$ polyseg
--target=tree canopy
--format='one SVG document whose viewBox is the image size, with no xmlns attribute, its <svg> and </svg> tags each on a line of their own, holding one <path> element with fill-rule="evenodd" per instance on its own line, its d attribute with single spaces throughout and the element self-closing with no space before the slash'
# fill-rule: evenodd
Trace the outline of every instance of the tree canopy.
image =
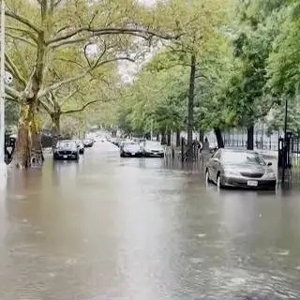
<svg viewBox="0 0 300 300">
<path fill-rule="evenodd" d="M 86 119 L 85 124 L 98 123 L 119 126 L 127 132 L 146 133 L 152 131 L 161 133 L 185 130 L 187 124 L 189 91 L 191 86 L 190 70 L 193 57 L 195 66 L 194 83 L 193 130 L 226 130 L 233 127 L 251 128 L 256 122 L 266 120 L 271 131 L 283 127 L 284 100 L 288 98 L 291 106 L 296 108 L 289 111 L 291 131 L 300 132 L 298 112 L 299 100 L 299 19 L 300 9 L 297 1 L 269 0 L 238 0 L 158 1 L 150 7 L 133 0 L 118 1 L 54 0 L 25 1 L 7 0 L 7 37 L 6 68 L 15 78 L 14 85 L 6 87 L 7 99 L 19 104 L 7 106 L 10 113 L 7 119 L 15 121 L 16 112 L 20 111 L 19 120 L 19 135 L 29 129 L 38 133 L 34 120 L 41 109 L 51 116 L 66 116 L 78 119 Z M 150 47 L 155 50 L 149 62 L 144 65 L 130 84 L 122 83 L 117 61 L 142 62 Z"/>
<path fill-rule="evenodd" d="M 268 115 L 268 122 L 284 109 L 284 98 L 288 96 L 292 106 L 298 107 L 299 73 L 298 67 L 299 61 L 299 5 L 297 1 L 285 1 L 279 0 L 273 1 L 259 0 L 241 1 L 227 2 L 221 7 L 219 2 L 215 1 L 212 8 L 210 1 L 201 1 L 191 2 L 190 7 L 186 1 L 175 1 L 172 7 L 176 7 L 166 18 L 175 19 L 179 27 L 183 27 L 186 34 L 179 39 L 172 43 L 165 44 L 162 50 L 155 55 L 147 67 L 139 73 L 133 86 L 129 88 L 130 100 L 125 99 L 121 109 L 122 122 L 130 129 L 149 130 L 150 120 L 155 120 L 156 128 L 158 120 L 166 128 L 181 130 L 186 127 L 186 104 L 188 83 L 189 79 L 186 67 L 190 67 L 189 54 L 196 53 L 197 61 L 195 97 L 195 116 L 194 129 L 207 131 L 217 128 L 224 130 L 234 127 L 250 127 L 259 121 L 263 121 Z M 290 117 L 293 121 L 292 130 L 297 132 L 298 116 L 297 109 L 290 111 Z M 276 119 L 278 124 L 274 127 L 284 127 L 282 118 Z M 169 119 L 173 120 L 171 126 Z M 230 5 L 234 4 L 232 9 Z"/>
</svg>

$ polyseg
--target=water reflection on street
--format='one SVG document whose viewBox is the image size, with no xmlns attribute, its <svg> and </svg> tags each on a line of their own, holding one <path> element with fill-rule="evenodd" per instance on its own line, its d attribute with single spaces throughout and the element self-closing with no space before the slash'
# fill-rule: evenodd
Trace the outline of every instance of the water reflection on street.
<svg viewBox="0 0 300 300">
<path fill-rule="evenodd" d="M 48 300 L 91 299 L 165 300 L 182 299 L 239 299 L 248 296 L 268 296 L 272 299 L 300 299 L 300 204 L 299 191 L 295 190 L 287 192 L 251 192 L 227 190 L 219 191 L 213 186 L 206 187 L 202 173 L 166 166 L 163 159 L 123 159 L 119 157 L 118 150 L 110 144 L 100 142 L 84 154 L 79 163 L 69 162 L 52 163 L 51 159 L 47 160 L 43 170 L 10 172 L 7 195 L 2 195 L 0 210 L 0 299 L 44 299 Z"/>
</svg>

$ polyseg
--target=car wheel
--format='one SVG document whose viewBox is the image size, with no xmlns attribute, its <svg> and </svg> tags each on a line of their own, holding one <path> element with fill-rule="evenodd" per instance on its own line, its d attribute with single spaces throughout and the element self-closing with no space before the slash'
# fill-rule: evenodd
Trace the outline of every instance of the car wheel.
<svg viewBox="0 0 300 300">
<path fill-rule="evenodd" d="M 222 179 L 221 175 L 218 175 L 217 180 L 217 186 L 220 190 L 221 189 L 224 187 L 222 183 Z"/>
<path fill-rule="evenodd" d="M 205 179 L 206 183 L 211 183 L 211 180 L 209 175 L 209 171 L 207 170 L 206 169 L 205 175 Z"/>
<path fill-rule="evenodd" d="M 122 153 L 121 152 L 120 157 L 124 157 L 126 156 Z"/>
</svg>

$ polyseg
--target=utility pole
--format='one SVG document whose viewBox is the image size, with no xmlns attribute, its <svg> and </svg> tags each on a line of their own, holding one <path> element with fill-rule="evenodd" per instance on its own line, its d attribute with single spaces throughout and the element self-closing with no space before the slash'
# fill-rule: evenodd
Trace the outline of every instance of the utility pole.
<svg viewBox="0 0 300 300">
<path fill-rule="evenodd" d="M 5 161 L 5 84 L 6 78 L 5 80 L 6 75 L 5 70 L 5 1 L 1 0 L 1 38 L 0 45 L 1 49 L 0 50 L 0 88 L 0 190 L 4 190 L 6 188 L 7 178 L 7 167 Z"/>
</svg>

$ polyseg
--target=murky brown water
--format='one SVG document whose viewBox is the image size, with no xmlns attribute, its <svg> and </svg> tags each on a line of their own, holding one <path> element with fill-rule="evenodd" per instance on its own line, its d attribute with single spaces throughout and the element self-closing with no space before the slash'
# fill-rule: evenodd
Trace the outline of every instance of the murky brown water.
<svg viewBox="0 0 300 300">
<path fill-rule="evenodd" d="M 230 299 L 241 296 L 269 296 L 274 299 L 300 299 L 300 204 L 299 191 L 281 193 L 228 191 L 219 192 L 212 186 L 207 188 L 198 173 L 164 168 L 161 159 L 120 159 L 115 148 L 111 144 L 100 143 L 92 149 L 88 149 L 80 163 L 53 163 L 49 160 L 42 171 L 36 170 L 11 174 L 7 195 L 2 195 L 0 205 L 0 299 L 61 300 L 111 299 L 146 300 L 201 299 Z"/>
</svg>

